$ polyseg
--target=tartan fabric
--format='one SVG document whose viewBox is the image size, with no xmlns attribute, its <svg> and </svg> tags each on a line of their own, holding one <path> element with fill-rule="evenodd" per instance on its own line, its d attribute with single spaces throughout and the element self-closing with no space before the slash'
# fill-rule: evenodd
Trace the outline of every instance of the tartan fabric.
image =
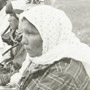
<svg viewBox="0 0 90 90">
<path fill-rule="evenodd" d="M 46 70 L 37 72 L 32 78 L 28 85 L 27 86 L 25 90 L 90 90 L 90 80 L 84 68 L 84 67 L 81 62 L 71 59 L 70 58 L 70 63 L 66 61 L 69 61 L 67 60 L 60 60 L 60 61 L 55 63 L 50 67 Z"/>
</svg>

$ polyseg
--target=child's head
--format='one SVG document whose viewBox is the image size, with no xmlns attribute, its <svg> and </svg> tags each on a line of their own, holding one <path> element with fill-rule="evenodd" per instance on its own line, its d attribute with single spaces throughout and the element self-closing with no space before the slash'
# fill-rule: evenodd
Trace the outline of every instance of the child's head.
<svg viewBox="0 0 90 90">
<path fill-rule="evenodd" d="M 16 8 L 15 9 L 15 5 L 17 5 L 17 3 L 15 1 L 13 2 L 8 1 L 6 5 L 6 13 L 10 15 L 9 19 L 8 20 L 10 24 L 11 29 L 15 29 L 14 30 L 18 29 L 19 17 L 18 17 L 21 12 L 22 12 L 24 11 Z"/>
</svg>

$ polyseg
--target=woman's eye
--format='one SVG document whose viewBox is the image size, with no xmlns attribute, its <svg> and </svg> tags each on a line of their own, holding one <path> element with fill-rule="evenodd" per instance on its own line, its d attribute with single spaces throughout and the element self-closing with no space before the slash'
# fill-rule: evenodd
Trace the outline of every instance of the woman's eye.
<svg viewBox="0 0 90 90">
<path fill-rule="evenodd" d="M 28 35 L 34 35 L 34 33 L 32 32 L 27 32 Z"/>
<path fill-rule="evenodd" d="M 24 33 L 28 35 L 36 35 L 38 33 L 33 32 L 35 31 L 24 30 Z"/>
<path fill-rule="evenodd" d="M 31 32 L 26 32 L 29 34 L 34 34 Z"/>
</svg>

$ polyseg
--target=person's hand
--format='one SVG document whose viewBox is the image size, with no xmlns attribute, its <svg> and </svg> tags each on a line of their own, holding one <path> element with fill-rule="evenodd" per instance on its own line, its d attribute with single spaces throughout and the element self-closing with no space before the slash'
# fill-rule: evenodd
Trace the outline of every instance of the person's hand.
<svg viewBox="0 0 90 90">
<path fill-rule="evenodd" d="M 19 73 L 15 73 L 15 74 L 11 76 L 11 80 L 10 81 L 7 85 L 11 87 L 11 88 L 16 87 L 17 87 L 19 82 L 21 78 L 21 75 Z"/>
</svg>

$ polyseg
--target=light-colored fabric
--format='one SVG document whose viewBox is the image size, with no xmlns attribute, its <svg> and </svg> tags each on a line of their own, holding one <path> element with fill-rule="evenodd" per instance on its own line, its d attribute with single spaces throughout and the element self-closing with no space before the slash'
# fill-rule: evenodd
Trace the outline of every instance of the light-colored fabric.
<svg viewBox="0 0 90 90">
<path fill-rule="evenodd" d="M 37 28 L 40 33 L 41 37 L 43 41 L 43 54 L 41 56 L 32 58 L 28 56 L 28 53 L 27 55 L 28 59 L 26 59 L 22 66 L 23 67 L 20 70 L 19 74 L 22 74 L 22 72 L 24 73 L 26 69 L 22 69 L 27 67 L 25 67 L 25 65 L 29 66 L 30 65 L 26 62 L 30 62 L 31 64 L 30 60 L 32 60 L 33 63 L 38 64 L 45 65 L 49 64 L 53 64 L 54 62 L 58 61 L 63 58 L 66 57 L 72 58 L 82 62 L 84 63 L 86 62 L 90 67 L 90 63 L 89 61 L 90 57 L 89 52 L 90 54 L 90 47 L 85 44 L 81 43 L 79 39 L 76 37 L 72 31 L 72 26 L 71 22 L 64 12 L 60 10 L 59 10 L 47 5 L 42 5 L 34 7 L 27 11 L 23 13 L 22 14 L 20 18 L 20 22 L 24 16 L 26 19 L 27 17 L 28 21 L 29 21 Z M 90 75 L 90 73 L 87 67 L 86 68 L 86 69 L 89 75 Z M 11 80 L 14 82 L 16 82 L 13 79 Z M 14 76 L 13 78 L 15 78 Z M 85 65 L 86 67 L 86 64 Z"/>
<path fill-rule="evenodd" d="M 39 5 L 37 4 L 28 3 L 27 4 L 28 0 L 15 0 L 17 1 L 12 1 L 12 5 L 14 9 L 16 9 L 25 10 L 25 11 L 29 9 L 34 6 Z"/>
<path fill-rule="evenodd" d="M 7 13 L 5 11 L 6 7 L 4 6 L 2 10 L 0 12 L 0 35 L 5 31 L 9 24 L 8 20 L 9 16 L 5 14 Z"/>
<path fill-rule="evenodd" d="M 14 9 L 24 10 L 26 5 L 26 1 L 24 0 L 15 0 L 17 1 L 12 1 L 12 5 Z"/>
<path fill-rule="evenodd" d="M 80 42 L 80 40 L 76 37 L 72 31 L 72 25 L 69 19 L 65 14 L 63 11 L 59 10 L 49 6 L 45 5 L 43 5 L 35 7 L 28 11 L 24 13 L 23 13 L 21 18 L 24 17 L 28 19 L 38 30 L 39 31 L 43 41 L 43 55 L 39 57 L 33 58 L 32 62 L 36 63 L 37 64 L 41 64 L 45 65 L 46 64 L 50 64 L 54 63 L 54 62 L 59 60 L 64 57 L 68 57 L 73 58 L 75 59 L 83 62 L 85 66 L 87 71 L 89 74 L 90 76 L 90 70 L 88 70 L 86 66 L 88 66 L 84 63 L 87 63 L 89 67 L 90 65 L 90 57 L 89 52 L 90 54 L 90 48 L 89 46 L 85 44 Z"/>
<path fill-rule="evenodd" d="M 19 71 L 18 73 L 14 74 L 11 78 L 9 85 L 13 85 L 11 86 L 17 85 L 21 78 L 25 76 L 26 74 L 27 76 L 27 71 L 28 67 L 31 62 L 29 59 L 30 58 L 28 54 L 27 55 L 26 59 L 23 63 L 22 66 L 23 66 Z M 17 78 L 17 79 L 16 80 L 16 78 Z"/>
</svg>

